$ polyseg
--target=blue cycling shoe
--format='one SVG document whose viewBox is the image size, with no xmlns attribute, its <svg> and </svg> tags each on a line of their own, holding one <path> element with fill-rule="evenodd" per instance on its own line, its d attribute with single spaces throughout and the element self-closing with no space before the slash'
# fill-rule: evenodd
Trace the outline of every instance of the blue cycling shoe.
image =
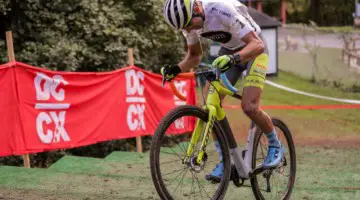
<svg viewBox="0 0 360 200">
<path fill-rule="evenodd" d="M 268 149 L 268 153 L 266 159 L 265 159 L 263 164 L 262 167 L 266 169 L 273 168 L 278 166 L 282 160 L 285 150 L 281 144 L 280 147 L 274 146 L 269 146 Z"/>
<path fill-rule="evenodd" d="M 221 161 L 213 170 L 211 174 L 206 175 L 206 180 L 215 182 L 219 183 L 220 182 L 223 175 L 223 164 Z"/>
</svg>

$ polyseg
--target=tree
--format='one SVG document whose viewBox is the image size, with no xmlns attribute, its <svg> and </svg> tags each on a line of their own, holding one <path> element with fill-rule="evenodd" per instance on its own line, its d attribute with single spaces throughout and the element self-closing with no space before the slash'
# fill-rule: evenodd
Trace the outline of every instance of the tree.
<svg viewBox="0 0 360 200">
<path fill-rule="evenodd" d="M 78 71 L 103 71 L 116 69 L 127 65 L 127 49 L 132 46 L 135 50 L 135 64 L 149 70 L 156 71 L 165 63 L 176 63 L 184 53 L 183 42 L 183 36 L 169 27 L 165 22 L 162 15 L 163 0 L 50 0 L 0 0 L 0 27 L 2 31 L 0 46 L 0 58 L 2 63 L 7 62 L 5 43 L 5 30 L 12 30 L 14 39 L 14 46 L 17 60 L 34 65 L 55 70 Z M 31 155 L 32 166 L 46 167 L 66 153 L 77 155 L 103 157 L 115 150 L 132 150 L 135 145 L 134 139 L 110 141 L 64 151 L 60 150 Z M 22 161 L 20 157 L 5 157 L 0 159 L 0 163 L 21 165 Z M 151 136 L 142 138 L 144 149 L 150 148 Z"/>
<path fill-rule="evenodd" d="M 137 65 L 156 71 L 162 63 L 176 62 L 183 55 L 182 36 L 170 29 L 162 17 L 163 0 L 100 0 L 96 1 L 90 0 L 20 0 L 0 0 L 0 19 L 3 26 L 13 31 L 15 51 L 17 60 L 38 66 L 57 70 L 76 71 L 100 71 L 113 70 L 127 65 L 127 49 L 132 46 L 135 50 L 135 60 Z M 2 62 L 6 62 L 6 57 L 2 56 Z M 12 22 L 10 27 L 8 21 Z"/>
<path fill-rule="evenodd" d="M 310 3 L 310 10 L 309 8 L 310 14 L 310 19 L 315 22 L 318 23 L 320 23 L 321 19 L 321 13 L 320 0 L 311 0 Z"/>
</svg>

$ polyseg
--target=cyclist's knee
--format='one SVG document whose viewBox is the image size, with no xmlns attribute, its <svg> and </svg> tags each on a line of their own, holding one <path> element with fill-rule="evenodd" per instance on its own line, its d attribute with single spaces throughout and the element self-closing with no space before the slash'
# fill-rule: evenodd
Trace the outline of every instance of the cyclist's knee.
<svg viewBox="0 0 360 200">
<path fill-rule="evenodd" d="M 259 112 L 260 112 L 259 104 L 254 102 L 248 101 L 249 102 L 243 101 L 242 104 L 242 109 L 244 113 L 248 116 L 253 116 L 257 114 Z"/>
</svg>

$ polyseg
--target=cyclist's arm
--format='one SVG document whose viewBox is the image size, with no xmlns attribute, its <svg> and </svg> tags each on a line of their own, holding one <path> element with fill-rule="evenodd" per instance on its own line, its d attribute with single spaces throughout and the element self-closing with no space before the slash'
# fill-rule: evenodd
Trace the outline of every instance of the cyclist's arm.
<svg viewBox="0 0 360 200">
<path fill-rule="evenodd" d="M 237 52 L 240 56 L 242 62 L 247 62 L 255 59 L 256 57 L 264 52 L 264 44 L 263 42 L 254 31 L 251 31 L 242 38 L 242 39 L 247 45 L 242 49 L 238 52 Z"/>
<path fill-rule="evenodd" d="M 195 44 L 188 44 L 188 47 L 187 52 L 184 59 L 180 62 L 179 61 L 179 65 L 180 67 L 182 72 L 186 72 L 191 71 L 189 70 L 196 67 L 200 64 L 202 57 L 202 50 L 201 43 L 199 42 Z"/>
<path fill-rule="evenodd" d="M 248 14 L 244 12 L 241 15 L 241 11 L 236 9 L 235 7 L 230 4 L 221 3 L 219 6 L 224 13 L 228 13 L 228 15 L 219 15 L 225 25 L 229 26 L 232 33 L 238 35 L 241 40 L 246 43 L 245 47 L 239 51 L 240 57 L 242 62 L 246 62 L 250 61 L 254 59 L 259 55 L 264 52 L 265 47 L 263 42 L 256 33 L 257 29 L 259 28 L 252 19 L 249 18 Z"/>
</svg>

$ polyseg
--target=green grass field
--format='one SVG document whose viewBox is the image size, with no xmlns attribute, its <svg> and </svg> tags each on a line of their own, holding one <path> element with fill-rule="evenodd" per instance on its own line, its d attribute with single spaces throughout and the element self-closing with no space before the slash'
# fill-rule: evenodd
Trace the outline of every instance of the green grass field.
<svg viewBox="0 0 360 200">
<path fill-rule="evenodd" d="M 270 115 L 279 117 L 287 124 L 292 132 L 296 146 L 297 160 L 297 173 L 296 184 L 293 192 L 292 199 L 317 200 L 317 199 L 326 200 L 360 199 L 360 114 L 360 109 L 345 109 L 341 110 L 266 110 Z M 0 199 L 34 200 L 43 199 L 93 200 L 104 199 L 131 199 L 135 200 L 144 199 L 159 199 L 152 182 L 149 167 L 149 156 L 147 152 L 142 154 L 127 152 L 114 152 L 104 159 L 68 156 L 64 157 L 47 169 L 29 169 L 5 166 L 0 167 Z M 268 79 L 292 88 L 322 95 L 343 98 L 360 99 L 360 94 L 344 92 L 340 90 L 313 84 L 303 79 L 286 72 L 280 72 L 278 77 L 272 77 Z M 336 102 L 322 100 L 291 93 L 266 85 L 261 105 L 312 105 L 339 104 Z M 239 143 L 244 144 L 249 120 L 244 115 L 240 109 L 226 109 L 231 126 Z M 236 188 L 231 184 L 225 199 L 254 199 L 250 187 Z M 230 105 L 239 105 L 239 101 L 229 98 L 224 103 Z M 249 185 L 249 181 L 244 184 Z"/>
<path fill-rule="evenodd" d="M 107 199 L 159 199 L 152 184 L 148 163 L 148 154 L 129 153 L 126 155 L 115 151 L 109 158 L 102 159 L 66 156 L 60 160 L 48 169 L 29 169 L 14 167 L 0 167 L 0 198 L 5 199 L 30 199 L 28 200 L 49 199 L 90 200 Z M 355 149 L 330 149 L 318 147 L 297 147 L 297 173 L 296 184 L 293 192 L 292 199 L 321 199 L 328 200 L 351 199 L 356 199 L 360 198 L 360 175 L 358 172 L 360 168 L 358 161 L 360 159 L 359 150 Z M 254 199 L 250 188 L 246 187 L 238 188 L 231 184 L 229 188 L 225 199 Z M 249 185 L 248 181 L 244 184 Z"/>
</svg>

